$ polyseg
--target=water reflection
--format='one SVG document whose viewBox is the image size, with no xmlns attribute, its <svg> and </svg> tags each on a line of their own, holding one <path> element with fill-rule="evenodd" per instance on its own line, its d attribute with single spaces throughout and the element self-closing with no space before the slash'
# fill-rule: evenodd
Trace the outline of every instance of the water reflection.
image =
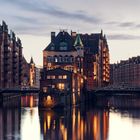
<svg viewBox="0 0 140 140">
<path fill-rule="evenodd" d="M 60 113 L 58 113 L 51 111 L 47 111 L 41 110 L 39 111 L 41 128 L 41 132 L 43 136 L 44 139 L 49 139 L 54 140 L 52 139 L 65 140 L 70 140 L 68 139 L 75 140 L 88 140 L 92 139 L 97 140 L 106 140 L 108 135 L 109 119 L 109 112 L 104 110 L 92 110 L 85 112 L 85 110 L 81 110 L 77 108 L 74 108 L 71 110 Z"/>
<path fill-rule="evenodd" d="M 21 120 L 20 116 L 21 118 L 20 113 L 20 109 L 16 109 L 10 108 L 12 109 L 5 108 L 7 109 L 1 108 L 0 109 L 0 140 L 19 140 L 20 138 L 20 120 Z"/>
<path fill-rule="evenodd" d="M 36 95 L 32 96 L 34 95 L 30 96 L 22 96 L 21 99 L 21 107 L 28 107 L 32 108 L 33 107 L 37 107 L 38 103 L 38 96 L 34 96 Z"/>
<path fill-rule="evenodd" d="M 15 107 L 9 107 L 5 106 L 0 108 L 0 140 L 118 140 L 122 140 L 126 139 L 129 140 L 140 139 L 140 132 L 139 134 L 140 126 L 140 111 L 138 107 L 140 100 L 138 99 L 123 98 L 125 108 L 122 108 L 122 103 L 116 98 L 108 100 L 106 99 L 104 100 L 107 105 L 109 100 L 110 104 L 109 108 L 104 109 L 100 103 L 100 108 L 96 107 L 86 106 L 78 107 L 61 111 L 57 111 L 38 109 L 37 104 L 37 96 L 23 96 L 18 103 L 20 102 L 20 106 Z M 129 101 L 132 106 L 134 103 L 134 108 L 126 107 L 127 102 L 129 105 Z"/>
</svg>

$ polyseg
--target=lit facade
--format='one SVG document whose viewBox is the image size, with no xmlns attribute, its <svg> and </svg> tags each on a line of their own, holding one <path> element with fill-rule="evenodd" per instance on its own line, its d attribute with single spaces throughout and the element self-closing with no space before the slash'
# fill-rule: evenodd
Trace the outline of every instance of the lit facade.
<svg viewBox="0 0 140 140">
<path fill-rule="evenodd" d="M 64 102 L 69 105 L 74 104 L 79 101 L 80 101 L 81 97 L 80 98 L 80 93 L 83 87 L 84 80 L 83 69 L 84 49 L 84 47 L 81 40 L 80 35 L 77 35 L 76 39 L 74 40 L 72 36 L 65 31 L 64 30 L 59 32 L 57 36 L 56 37 L 54 32 L 51 33 L 51 43 L 44 49 L 43 54 L 43 70 L 41 76 L 40 87 L 41 85 L 41 91 L 50 93 L 55 91 L 56 92 L 58 91 L 62 93 L 67 93 L 67 98 Z M 46 97 L 45 104 L 47 104 L 47 99 L 47 98 Z M 57 98 L 53 97 L 55 98 L 53 99 L 59 99 Z"/>
<path fill-rule="evenodd" d="M 76 42 L 72 42 L 74 41 L 72 37 L 66 32 L 64 31 L 60 31 L 58 35 L 56 37 L 54 32 L 51 33 L 51 42 L 46 48 L 43 52 L 43 68 L 45 68 L 47 70 L 51 70 L 56 68 L 60 68 L 60 67 L 65 70 L 71 71 L 75 73 L 78 73 L 83 74 L 83 64 L 84 50 L 83 45 L 80 39 L 80 36 L 78 35 L 75 41 Z"/>
<path fill-rule="evenodd" d="M 29 64 L 29 86 L 31 87 L 35 87 L 36 85 L 36 73 L 34 72 L 36 72 L 35 68 L 36 70 L 35 66 L 35 62 L 34 64 L 33 59 L 32 56 Z"/>
<path fill-rule="evenodd" d="M 80 34 L 81 39 L 84 47 L 84 59 L 83 67 L 84 65 L 83 71 L 84 69 L 84 75 L 86 78 L 86 89 L 90 91 L 91 90 L 93 90 L 97 88 L 106 86 L 109 84 L 110 76 L 110 61 L 109 50 L 106 37 L 107 36 L 103 35 L 103 31 L 100 32 L 102 33 L 88 34 Z M 74 38 L 78 35 L 74 32 L 72 32 L 71 34 Z"/>
<path fill-rule="evenodd" d="M 106 37 L 105 36 L 101 30 L 101 33 L 88 35 L 89 34 L 78 34 L 75 32 L 71 32 L 71 35 L 66 31 L 63 30 L 58 33 L 58 35 L 55 35 L 55 31 L 51 33 L 51 41 L 49 45 L 44 49 L 43 54 L 43 69 L 41 77 L 41 88 L 43 89 L 44 84 L 42 83 L 46 80 L 47 81 L 47 76 L 50 70 L 61 69 L 72 72 L 74 74 L 81 75 L 79 76 L 83 78 L 78 81 L 83 81 L 84 86 L 88 91 L 93 90 L 99 87 L 107 86 L 109 83 L 110 68 L 109 61 L 109 51 Z M 47 87 L 47 83 L 49 83 L 50 82 L 45 82 Z"/>
</svg>

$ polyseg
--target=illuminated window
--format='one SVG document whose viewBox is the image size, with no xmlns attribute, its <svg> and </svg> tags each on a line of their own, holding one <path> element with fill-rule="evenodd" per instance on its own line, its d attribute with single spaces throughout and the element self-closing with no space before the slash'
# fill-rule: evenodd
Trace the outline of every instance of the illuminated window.
<svg viewBox="0 0 140 140">
<path fill-rule="evenodd" d="M 62 79 L 62 75 L 60 75 L 59 74 L 58 79 Z"/>
<path fill-rule="evenodd" d="M 64 90 L 64 83 L 58 83 L 58 89 L 63 90 Z"/>
<path fill-rule="evenodd" d="M 43 92 L 46 93 L 47 91 L 47 87 L 43 87 Z"/>
<path fill-rule="evenodd" d="M 51 67 L 51 63 L 48 63 L 48 67 Z"/>
<path fill-rule="evenodd" d="M 55 75 L 53 75 L 52 74 L 51 79 L 55 79 Z"/>
<path fill-rule="evenodd" d="M 58 58 L 56 56 L 55 58 L 55 62 L 58 62 Z"/>
<path fill-rule="evenodd" d="M 51 79 L 51 76 L 49 75 L 48 74 L 47 79 Z"/>
<path fill-rule="evenodd" d="M 67 79 L 67 75 L 63 75 L 63 79 Z"/>
<path fill-rule="evenodd" d="M 81 79 L 81 83 L 85 82 L 84 81 L 82 77 Z"/>
</svg>

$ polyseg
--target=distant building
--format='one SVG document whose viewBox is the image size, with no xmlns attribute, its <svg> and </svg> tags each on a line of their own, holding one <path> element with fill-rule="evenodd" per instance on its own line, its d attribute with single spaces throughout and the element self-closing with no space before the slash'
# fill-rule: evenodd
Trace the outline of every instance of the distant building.
<svg viewBox="0 0 140 140">
<path fill-rule="evenodd" d="M 23 59 L 22 52 L 22 45 L 20 39 L 15 36 L 14 32 L 11 31 L 9 35 L 8 31 L 8 27 L 4 21 L 3 21 L 1 26 L 0 24 L 0 88 L 19 88 L 21 86 L 23 79 L 22 70 L 23 72 L 22 63 L 22 57 Z"/>
<path fill-rule="evenodd" d="M 31 58 L 30 62 L 29 64 L 23 56 L 23 75 L 22 88 L 39 88 L 40 86 L 40 70 L 41 68 L 36 67 L 32 57 Z"/>
<path fill-rule="evenodd" d="M 35 62 L 34 64 L 33 59 L 32 56 L 29 64 L 29 86 L 31 87 L 35 87 L 35 81 L 36 83 L 35 75 L 36 77 L 35 71 L 36 73 L 35 68 Z"/>
<path fill-rule="evenodd" d="M 111 82 L 114 86 L 129 87 L 140 87 L 140 56 L 136 56 L 138 57 L 134 57 L 127 59 L 129 60 L 123 60 L 119 62 L 121 63 L 113 64 L 111 66 L 111 72 L 110 70 L 111 76 L 111 81 L 113 82 Z"/>
<path fill-rule="evenodd" d="M 23 69 L 23 75 L 22 88 L 29 88 L 29 73 L 30 75 L 29 70 L 29 65 L 25 58 L 23 56 L 23 67 L 22 65 Z"/>
<path fill-rule="evenodd" d="M 36 88 L 40 88 L 40 79 L 41 75 L 40 75 L 42 68 L 43 67 L 37 66 L 35 68 L 35 75 L 36 73 L 35 80 L 35 84 L 36 82 L 35 86 Z"/>
</svg>

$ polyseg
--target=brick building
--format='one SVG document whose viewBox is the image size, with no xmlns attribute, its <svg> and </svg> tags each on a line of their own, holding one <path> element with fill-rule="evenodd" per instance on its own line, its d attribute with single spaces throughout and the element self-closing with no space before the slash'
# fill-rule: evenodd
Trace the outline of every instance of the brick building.
<svg viewBox="0 0 140 140">
<path fill-rule="evenodd" d="M 123 60 L 119 62 L 121 63 L 113 64 L 111 66 L 111 72 L 110 70 L 111 76 L 111 81 L 113 82 L 111 82 L 114 86 L 127 87 L 139 87 L 140 85 L 140 56 L 136 56 L 138 57 L 134 57 L 127 59 L 129 60 Z"/>
<path fill-rule="evenodd" d="M 109 83 L 110 75 L 109 70 L 110 72 L 110 65 L 109 54 L 109 50 L 106 37 L 107 36 L 103 35 L 103 31 L 100 32 L 102 33 L 87 34 L 80 34 L 81 39 L 84 47 L 84 75 L 86 76 L 86 80 L 87 82 L 86 86 L 88 90 L 92 90 L 96 88 L 107 86 Z M 78 35 L 74 32 L 72 32 L 72 36 L 74 37 Z"/>
<path fill-rule="evenodd" d="M 41 68 L 36 67 L 35 63 L 34 62 L 32 57 L 31 56 L 30 62 L 29 64 L 23 56 L 23 77 L 22 88 L 39 88 L 40 86 L 40 70 Z"/>
<path fill-rule="evenodd" d="M 4 21 L 3 21 L 1 26 L 0 24 L 0 88 L 17 88 L 21 86 L 22 80 L 22 58 L 23 60 L 22 53 L 22 45 L 20 39 L 15 36 L 14 32 L 10 31 L 10 33 L 9 35 L 8 28 L 8 27 Z"/>
<path fill-rule="evenodd" d="M 51 33 L 51 41 L 49 45 L 44 49 L 43 54 L 43 69 L 42 76 L 41 80 L 47 78 L 47 72 L 54 69 L 59 68 L 70 71 L 77 74 L 82 75 L 83 79 L 81 80 L 85 81 L 85 86 L 87 90 L 92 90 L 99 87 L 107 86 L 109 83 L 109 73 L 110 69 L 109 64 L 109 51 L 106 37 L 103 34 L 103 32 L 95 34 L 87 35 L 89 34 L 78 34 L 75 32 L 71 32 L 71 35 L 66 31 L 63 30 L 58 33 L 58 35 L 55 35 L 55 31 Z"/>
</svg>

